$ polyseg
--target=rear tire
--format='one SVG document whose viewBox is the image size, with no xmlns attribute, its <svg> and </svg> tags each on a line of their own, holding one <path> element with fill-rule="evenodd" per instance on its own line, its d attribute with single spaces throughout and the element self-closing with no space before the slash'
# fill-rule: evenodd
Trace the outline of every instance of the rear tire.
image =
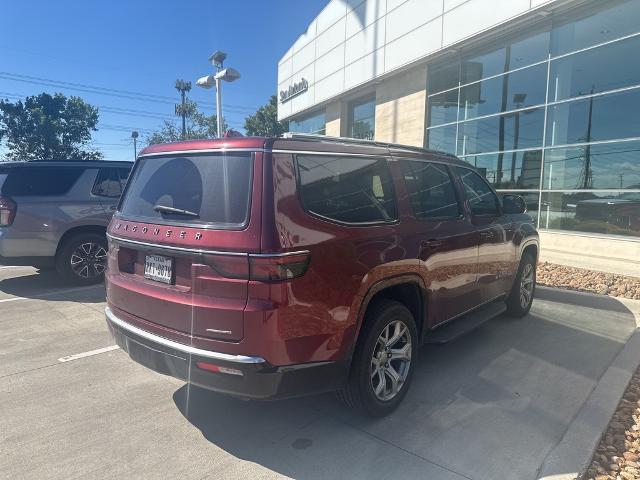
<svg viewBox="0 0 640 480">
<path fill-rule="evenodd" d="M 403 305 L 394 301 L 382 300 L 369 307 L 354 353 L 348 384 L 338 395 L 347 405 L 373 417 L 380 417 L 391 413 L 401 402 L 408 391 L 417 357 L 418 336 L 415 321 L 410 311 Z"/>
<path fill-rule="evenodd" d="M 94 233 L 80 233 L 65 240 L 61 246 L 56 256 L 56 269 L 61 277 L 67 282 L 82 285 L 89 285 L 98 283 L 103 281 L 107 258 L 107 242 L 105 236 Z"/>
<path fill-rule="evenodd" d="M 517 318 L 524 317 L 529 311 L 531 307 L 535 293 L 536 279 L 536 259 L 534 255 L 527 253 L 522 256 L 511 292 L 506 301 L 507 309 L 506 313 L 511 316 Z"/>
</svg>

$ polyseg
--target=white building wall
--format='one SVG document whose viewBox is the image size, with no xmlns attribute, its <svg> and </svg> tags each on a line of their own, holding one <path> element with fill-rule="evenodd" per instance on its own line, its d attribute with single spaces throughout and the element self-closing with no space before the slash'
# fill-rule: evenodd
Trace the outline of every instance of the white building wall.
<svg viewBox="0 0 640 480">
<path fill-rule="evenodd" d="M 305 78 L 309 89 L 286 102 L 278 104 L 278 118 L 284 119 L 337 96 L 353 88 L 421 60 L 466 39 L 546 4 L 560 0 L 331 0 L 278 63 L 278 92 Z"/>
</svg>

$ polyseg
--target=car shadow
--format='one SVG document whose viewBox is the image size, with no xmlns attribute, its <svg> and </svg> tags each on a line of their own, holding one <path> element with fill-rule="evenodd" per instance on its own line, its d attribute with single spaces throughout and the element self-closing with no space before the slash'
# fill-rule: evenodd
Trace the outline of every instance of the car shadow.
<svg viewBox="0 0 640 480">
<path fill-rule="evenodd" d="M 570 422 L 636 327 L 634 315 L 624 305 L 609 297 L 578 298 L 573 292 L 541 292 L 530 314 L 521 320 L 499 316 L 450 344 L 421 347 L 411 389 L 400 406 L 392 415 L 379 419 L 366 418 L 344 407 L 331 394 L 273 402 L 241 401 L 187 384 L 174 392 L 173 401 L 184 416 L 208 441 L 232 455 L 292 478 L 463 478 L 533 478 L 548 452 L 559 442 Z"/>
<path fill-rule="evenodd" d="M 39 270 L 38 269 L 22 269 L 8 278 L 0 279 L 0 298 L 8 298 L 17 297 L 39 299 L 50 301 L 70 301 L 82 303 L 99 303 L 105 301 L 105 290 L 104 283 L 87 286 L 80 286 L 64 282 L 54 270 Z"/>
</svg>

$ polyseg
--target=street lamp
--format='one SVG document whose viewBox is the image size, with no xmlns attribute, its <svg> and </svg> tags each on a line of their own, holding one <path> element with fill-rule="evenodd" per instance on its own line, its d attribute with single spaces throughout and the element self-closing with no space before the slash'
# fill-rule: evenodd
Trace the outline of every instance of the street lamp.
<svg viewBox="0 0 640 480">
<path fill-rule="evenodd" d="M 132 140 L 133 138 L 134 148 L 134 160 L 136 159 L 137 155 L 137 138 L 139 137 L 139 133 L 136 131 L 132 131 L 131 136 Z"/>
<path fill-rule="evenodd" d="M 240 78 L 240 73 L 236 70 L 232 68 L 223 68 L 223 63 L 226 57 L 226 53 L 219 51 L 217 51 L 209 57 L 209 59 L 213 66 L 217 68 L 217 73 L 213 75 L 209 75 L 202 77 L 197 80 L 196 85 L 206 89 L 209 89 L 215 86 L 216 90 L 216 104 L 217 126 L 217 134 L 218 138 L 222 138 L 222 94 L 221 90 L 222 80 L 230 83 Z"/>
</svg>

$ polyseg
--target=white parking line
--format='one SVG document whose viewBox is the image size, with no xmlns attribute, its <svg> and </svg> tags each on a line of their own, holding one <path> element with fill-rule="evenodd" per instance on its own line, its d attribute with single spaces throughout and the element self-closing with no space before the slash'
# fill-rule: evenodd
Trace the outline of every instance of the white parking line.
<svg viewBox="0 0 640 480">
<path fill-rule="evenodd" d="M 64 357 L 58 359 L 59 362 L 67 362 L 87 357 L 104 353 L 120 348 L 116 345 L 112 346 L 106 347 L 94 350 L 72 355 Z"/>
<path fill-rule="evenodd" d="M 33 295 L 33 297 L 15 297 L 4 299 L 0 299 L 0 303 L 13 302 L 11 301 L 26 300 L 40 298 L 45 298 L 49 296 L 60 294 L 69 293 L 87 290 L 92 289 L 97 287 L 97 285 L 90 285 L 92 286 L 87 286 L 68 289 L 63 289 L 49 292 L 41 294 Z"/>
</svg>

